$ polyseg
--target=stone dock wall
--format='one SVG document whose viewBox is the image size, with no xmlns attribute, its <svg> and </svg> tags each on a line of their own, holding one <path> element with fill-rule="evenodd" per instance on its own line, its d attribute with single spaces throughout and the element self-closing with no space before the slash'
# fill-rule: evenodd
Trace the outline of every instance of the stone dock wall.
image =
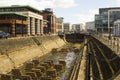
<svg viewBox="0 0 120 80">
<path fill-rule="evenodd" d="M 31 60 L 35 58 L 38 58 L 48 53 L 54 48 L 59 48 L 65 45 L 65 43 L 62 39 L 57 36 L 43 36 L 39 37 L 34 37 L 24 38 L 8 39 L 0 40 L 0 74 L 5 74 L 11 71 L 11 69 L 16 68 L 21 66 L 26 62 Z"/>
</svg>

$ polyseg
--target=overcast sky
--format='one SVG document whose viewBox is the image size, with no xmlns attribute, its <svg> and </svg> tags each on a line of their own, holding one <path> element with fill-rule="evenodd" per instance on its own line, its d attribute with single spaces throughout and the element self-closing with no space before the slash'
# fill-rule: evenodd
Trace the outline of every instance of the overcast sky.
<svg viewBox="0 0 120 80">
<path fill-rule="evenodd" d="M 30 5 L 30 6 L 38 9 L 41 10 L 45 8 L 53 8 L 54 12 L 54 14 L 58 17 L 64 17 L 64 22 L 77 23 L 82 23 L 90 21 L 93 21 L 94 19 L 94 15 L 98 13 L 98 9 L 100 8 L 111 7 L 120 7 L 120 0 L 0 0 L 0 6 L 4 6 L 17 5 Z"/>
</svg>

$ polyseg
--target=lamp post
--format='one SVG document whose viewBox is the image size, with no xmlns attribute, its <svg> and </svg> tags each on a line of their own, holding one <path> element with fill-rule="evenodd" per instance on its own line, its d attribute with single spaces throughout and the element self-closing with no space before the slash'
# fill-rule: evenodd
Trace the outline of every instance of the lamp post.
<svg viewBox="0 0 120 80">
<path fill-rule="evenodd" d="M 110 47 L 111 34 L 110 33 L 111 30 L 110 29 L 110 12 L 112 11 L 108 10 L 108 41 L 110 43 L 108 43 Z"/>
<path fill-rule="evenodd" d="M 110 21 L 109 23 L 110 15 L 110 11 L 108 9 L 108 33 L 110 38 Z"/>
</svg>

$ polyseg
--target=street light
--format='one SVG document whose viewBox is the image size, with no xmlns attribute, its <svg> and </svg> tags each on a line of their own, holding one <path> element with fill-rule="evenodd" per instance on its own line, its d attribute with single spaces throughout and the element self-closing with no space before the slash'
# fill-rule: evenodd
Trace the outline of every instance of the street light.
<svg viewBox="0 0 120 80">
<path fill-rule="evenodd" d="M 111 34 L 110 25 L 110 12 L 113 12 L 110 10 L 108 10 L 108 36 L 109 44 L 108 42 L 109 46 L 111 43 L 110 42 L 111 38 Z"/>
</svg>

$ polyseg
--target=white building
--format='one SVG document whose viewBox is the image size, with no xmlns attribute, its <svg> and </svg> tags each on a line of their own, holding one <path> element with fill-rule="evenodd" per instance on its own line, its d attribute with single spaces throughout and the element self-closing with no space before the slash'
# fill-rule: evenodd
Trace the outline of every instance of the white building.
<svg viewBox="0 0 120 80">
<path fill-rule="evenodd" d="M 82 32 L 83 27 L 82 29 L 83 25 L 84 24 L 73 24 L 72 26 L 72 30 L 71 31 L 73 32 L 80 33 L 81 30 Z"/>
<path fill-rule="evenodd" d="M 71 30 L 71 23 L 63 23 L 63 32 L 65 33 L 69 33 Z"/>
<path fill-rule="evenodd" d="M 27 19 L 28 22 L 27 33 L 29 35 L 36 35 L 37 34 L 38 35 L 43 34 L 43 16 L 39 14 L 39 10 L 36 10 L 36 13 L 31 10 L 31 11 L 28 9 L 28 11 L 22 11 L 18 13 L 21 13 L 27 16 L 28 17 L 28 21 Z M 32 8 L 33 10 L 35 9 L 29 6 L 25 6 L 25 8 L 26 8 Z M 37 14 L 37 12 L 38 12 L 38 13 Z"/>
<path fill-rule="evenodd" d="M 86 30 L 89 31 L 95 31 L 95 22 L 93 21 L 89 22 L 86 22 Z"/>
<path fill-rule="evenodd" d="M 114 22 L 113 33 L 115 36 L 120 36 L 120 20 L 118 20 Z"/>
<path fill-rule="evenodd" d="M 33 34 L 32 35 L 38 34 L 36 35 L 43 34 L 43 16 L 40 15 L 32 12 L 31 11 L 27 11 L 25 12 L 20 12 L 26 15 L 27 17 L 28 15 L 28 28 L 27 26 L 28 30 L 27 34 L 28 32 L 28 36 L 29 35 Z"/>
</svg>

